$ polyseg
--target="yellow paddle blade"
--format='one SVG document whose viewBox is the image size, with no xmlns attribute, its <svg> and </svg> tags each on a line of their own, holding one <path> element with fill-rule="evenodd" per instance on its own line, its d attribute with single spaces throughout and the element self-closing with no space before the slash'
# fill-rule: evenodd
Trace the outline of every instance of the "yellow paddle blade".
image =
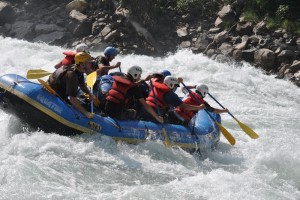
<svg viewBox="0 0 300 200">
<path fill-rule="evenodd" d="M 87 84 L 91 89 L 93 87 L 94 83 L 95 83 L 97 78 L 97 73 L 95 72 L 97 71 L 93 72 L 87 76 Z"/>
<path fill-rule="evenodd" d="M 26 77 L 28 79 L 35 79 L 44 77 L 53 73 L 44 70 L 38 69 L 31 69 L 33 70 L 28 70 Z"/>
<path fill-rule="evenodd" d="M 52 94 L 56 96 L 58 96 L 58 95 L 55 90 L 53 90 L 49 84 L 43 80 L 42 79 L 38 79 L 38 80 L 44 87 L 45 88 Z"/>
<path fill-rule="evenodd" d="M 256 133 L 249 127 L 238 120 L 239 119 L 234 118 L 238 123 L 240 127 L 241 127 L 243 131 L 253 139 L 255 139 L 259 138 L 259 135 Z"/>
<path fill-rule="evenodd" d="M 235 138 L 227 131 L 228 130 L 224 128 L 221 124 L 216 121 L 215 122 L 219 128 L 223 135 L 228 141 L 231 145 L 234 145 L 236 142 Z"/>
<path fill-rule="evenodd" d="M 165 129 L 163 126 L 162 130 L 165 138 L 165 142 L 164 142 L 167 147 L 171 147 L 171 144 Z"/>
</svg>

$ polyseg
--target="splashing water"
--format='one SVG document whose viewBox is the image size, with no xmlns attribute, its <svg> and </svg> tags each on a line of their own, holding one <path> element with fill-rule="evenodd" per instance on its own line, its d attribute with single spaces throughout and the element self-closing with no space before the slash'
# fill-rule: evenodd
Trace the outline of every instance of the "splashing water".
<svg viewBox="0 0 300 200">
<path fill-rule="evenodd" d="M 211 94 L 233 113 L 235 117 L 256 131 L 261 137 L 254 141 L 244 133 L 236 122 L 228 114 L 222 114 L 223 126 L 237 139 L 237 144 L 232 148 L 222 136 L 219 149 L 202 159 L 195 155 L 191 155 L 180 149 L 166 149 L 161 142 L 149 142 L 137 145 L 132 145 L 117 143 L 106 137 L 81 135 L 76 137 L 67 137 L 54 134 L 46 134 L 42 131 L 33 132 L 21 126 L 17 119 L 0 110 L 0 199 L 198 199 L 254 199 L 300 199 L 300 139 L 299 135 L 300 127 L 300 90 L 290 82 L 276 79 L 272 76 L 266 76 L 259 70 L 247 64 L 237 67 L 233 65 L 217 63 L 200 54 L 194 54 L 186 50 L 180 50 L 176 54 L 161 58 L 137 55 L 118 55 L 112 63 L 120 61 L 123 73 L 132 65 L 140 65 L 143 69 L 143 77 L 150 73 L 169 69 L 172 74 L 183 78 L 185 83 L 193 85 L 203 83 L 209 86 Z M 54 65 L 63 58 L 62 53 L 63 49 L 59 47 L 33 43 L 9 38 L 0 37 L 0 51 L 1 75 L 9 73 L 16 73 L 25 76 L 27 70 L 41 68 L 48 71 L 54 71 Z M 211 98 L 205 98 L 213 107 L 219 107 Z M 98 56 L 103 52 L 92 52 L 92 56 Z M 178 90 L 179 95 L 183 94 Z"/>
</svg>

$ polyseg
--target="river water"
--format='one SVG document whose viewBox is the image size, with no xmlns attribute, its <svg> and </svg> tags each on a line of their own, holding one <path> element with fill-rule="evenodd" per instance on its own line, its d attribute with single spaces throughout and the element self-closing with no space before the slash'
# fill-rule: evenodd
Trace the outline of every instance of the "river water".
<svg viewBox="0 0 300 200">
<path fill-rule="evenodd" d="M 207 84 L 211 94 L 233 113 L 235 117 L 258 133 L 260 138 L 256 140 L 251 139 L 228 114 L 222 114 L 222 124 L 237 140 L 236 146 L 230 146 L 222 135 L 219 149 L 203 157 L 192 155 L 180 149 L 167 149 L 161 142 L 149 142 L 138 145 L 130 145 L 123 143 L 117 143 L 107 137 L 82 135 L 74 137 L 67 137 L 54 134 L 47 134 L 42 131 L 33 132 L 21 126 L 15 118 L 0 109 L 0 199 L 131 199 L 153 199 L 238 200 L 242 199 L 253 200 L 261 199 L 280 200 L 284 199 L 295 200 L 300 198 L 300 89 L 289 82 L 276 79 L 247 64 L 237 66 L 217 63 L 200 54 L 194 54 L 186 50 L 181 50 L 176 53 L 162 58 L 156 58 L 138 55 L 118 55 L 112 63 L 119 61 L 124 72 L 132 65 L 139 65 L 144 69 L 142 77 L 152 72 L 168 69 L 175 75 L 182 77 L 187 85 L 202 83 Z M 54 71 L 53 66 L 63 57 L 62 48 L 45 44 L 37 44 L 19 40 L 0 37 L 0 51 L 1 75 L 15 73 L 26 76 L 27 70 L 41 68 L 48 71 Z M 213 107 L 219 107 L 209 96 L 205 98 Z M 103 52 L 90 52 L 95 57 Z"/>
</svg>

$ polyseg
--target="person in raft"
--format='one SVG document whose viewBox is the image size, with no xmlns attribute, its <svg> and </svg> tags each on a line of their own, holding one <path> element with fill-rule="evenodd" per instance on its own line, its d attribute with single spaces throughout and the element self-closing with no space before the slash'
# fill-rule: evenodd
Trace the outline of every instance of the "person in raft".
<svg viewBox="0 0 300 200">
<path fill-rule="evenodd" d="M 94 99 L 94 96 L 93 96 L 85 83 L 84 77 L 84 73 L 86 73 L 87 67 L 91 58 L 90 54 L 84 52 L 80 52 L 75 55 L 75 65 L 64 65 L 56 70 L 55 72 L 50 75 L 48 82 L 51 87 L 56 91 L 60 98 L 64 99 L 67 103 L 71 103 L 74 107 L 88 118 L 93 118 L 93 113 L 88 112 L 80 103 L 80 102 L 77 98 L 78 88 L 79 86 L 81 90 L 89 95 L 89 99 Z"/>
<path fill-rule="evenodd" d="M 153 109 L 153 108 L 148 105 L 145 101 L 141 92 L 136 82 L 140 79 L 142 72 L 142 68 L 138 66 L 131 66 L 127 71 L 127 73 L 119 76 L 113 76 L 114 81 L 111 90 L 110 89 L 106 98 L 105 113 L 109 116 L 121 120 L 131 120 L 136 118 L 136 110 L 132 109 L 126 109 L 129 98 L 134 98 L 138 100 L 141 104 L 147 113 L 152 116 L 155 120 L 157 122 L 163 123 L 163 118 L 157 115 Z"/>
<path fill-rule="evenodd" d="M 209 91 L 208 85 L 200 84 L 196 86 L 195 92 L 191 92 L 191 95 L 186 88 L 182 88 L 183 93 L 185 93 L 186 94 L 184 98 L 183 97 L 183 102 L 190 105 L 199 105 L 199 102 L 205 105 L 207 111 L 219 114 L 223 113 L 228 112 L 228 109 L 219 109 L 211 107 L 204 99 Z M 197 112 L 189 110 L 185 110 L 179 107 L 178 107 L 176 108 L 175 109 L 175 113 L 174 113 L 177 118 L 178 121 L 176 122 L 179 124 L 188 124 L 188 123 L 190 120 Z"/>
<path fill-rule="evenodd" d="M 167 120 L 168 116 L 168 112 L 171 107 L 179 107 L 185 110 L 193 110 L 197 111 L 202 109 L 206 109 L 204 104 L 200 105 L 190 105 L 183 102 L 177 94 L 173 91 L 174 87 L 178 87 L 178 80 L 176 77 L 170 76 L 166 76 L 164 79 L 163 83 L 157 82 L 150 82 L 152 83 L 151 90 L 149 95 L 146 99 L 146 103 L 158 112 L 160 112 Z M 149 115 L 142 109 L 139 115 L 141 119 L 148 121 L 153 121 L 153 117 Z"/>
<path fill-rule="evenodd" d="M 57 64 L 55 65 L 55 69 L 57 69 L 64 65 L 71 65 L 75 63 L 75 57 L 76 53 L 83 52 L 87 52 L 88 54 L 87 49 L 88 51 L 88 46 L 86 44 L 82 43 L 80 44 L 79 44 L 75 47 L 75 51 L 64 51 L 63 53 L 65 56 L 65 58 Z"/>
</svg>

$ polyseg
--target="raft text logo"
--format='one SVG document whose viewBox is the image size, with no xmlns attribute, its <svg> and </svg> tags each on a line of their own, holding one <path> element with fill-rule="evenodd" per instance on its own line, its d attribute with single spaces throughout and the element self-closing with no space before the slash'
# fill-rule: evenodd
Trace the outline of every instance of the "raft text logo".
<svg viewBox="0 0 300 200">
<path fill-rule="evenodd" d="M 52 110 L 60 114 L 61 114 L 63 109 L 56 104 L 52 102 L 52 101 L 40 94 L 37 97 L 37 98 L 41 103 L 45 105 Z"/>
<path fill-rule="evenodd" d="M 97 130 L 95 131 L 100 131 L 102 129 L 101 126 L 91 121 L 90 122 L 89 120 L 88 125 L 91 129 Z"/>
</svg>

